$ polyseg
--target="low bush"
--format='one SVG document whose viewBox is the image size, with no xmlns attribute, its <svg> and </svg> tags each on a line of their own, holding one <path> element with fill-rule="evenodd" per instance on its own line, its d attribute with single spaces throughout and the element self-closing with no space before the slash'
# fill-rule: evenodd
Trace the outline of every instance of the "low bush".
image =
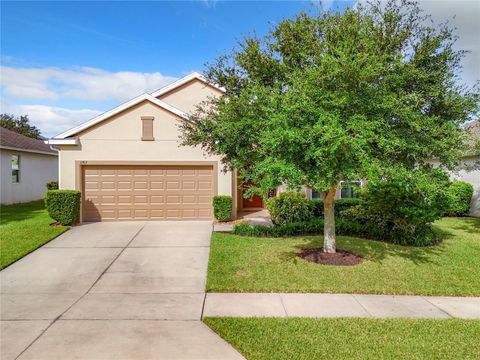
<svg viewBox="0 0 480 360">
<path fill-rule="evenodd" d="M 233 233 L 237 235 L 257 237 L 280 237 L 302 235 L 316 234 L 323 233 L 324 222 L 320 219 L 311 219 L 311 220 L 300 222 L 286 223 L 286 224 L 269 227 L 258 225 L 251 225 L 244 223 L 238 224 L 234 226 Z"/>
<path fill-rule="evenodd" d="M 311 219 L 313 215 L 312 206 L 311 202 L 307 198 L 305 194 L 297 191 L 288 191 L 280 193 L 278 196 L 267 199 L 266 206 L 275 225 L 282 225 L 290 223 L 302 222 Z"/>
<path fill-rule="evenodd" d="M 47 190 L 58 190 L 59 188 L 58 182 L 56 181 L 50 181 L 52 182 L 48 182 L 46 185 Z"/>
<path fill-rule="evenodd" d="M 312 219 L 307 221 L 292 223 L 270 227 L 267 227 L 259 225 L 251 225 L 243 223 L 235 225 L 233 232 L 234 234 L 243 236 L 262 237 L 281 237 L 303 235 L 314 235 L 323 234 L 324 224 L 323 219 Z M 369 238 L 381 239 L 382 232 L 380 230 L 373 227 L 350 220 L 342 219 L 336 219 L 336 231 L 337 235 L 344 235 L 361 236 Z"/>
<path fill-rule="evenodd" d="M 45 199 L 45 205 L 50 217 L 63 225 L 71 225 L 75 223 L 79 220 L 80 208 L 81 195 L 80 191 L 70 190 L 48 190 Z"/>
<path fill-rule="evenodd" d="M 358 205 L 342 212 L 342 217 L 347 220 L 357 222 L 365 226 L 369 233 L 374 232 L 373 237 L 380 237 L 384 240 L 402 245 L 423 246 L 431 245 L 437 241 L 436 237 L 431 227 L 431 223 L 440 218 L 444 208 L 449 201 L 445 191 L 445 183 L 434 174 L 419 170 L 402 172 L 392 175 L 387 179 L 370 181 L 362 193 L 362 202 Z"/>
<path fill-rule="evenodd" d="M 345 231 L 351 235 L 359 235 L 365 237 L 383 241 L 390 242 L 401 245 L 418 246 L 429 246 L 435 244 L 438 240 L 437 236 L 432 229 L 430 224 L 414 225 L 406 223 L 400 224 L 390 219 L 384 214 L 377 214 L 370 212 L 363 206 L 360 205 L 343 211 L 341 221 L 345 224 L 351 225 L 356 224 L 349 228 L 347 227 Z"/>
<path fill-rule="evenodd" d="M 471 199 L 472 198 L 474 189 L 472 185 L 468 183 L 460 181 L 453 181 L 448 187 L 447 191 L 449 198 L 448 200 L 449 202 L 445 215 L 452 216 L 467 216 L 470 209 Z"/>
<path fill-rule="evenodd" d="M 336 220 L 336 234 L 342 236 L 357 236 L 375 240 L 391 242 L 403 245 L 424 246 L 431 245 L 437 242 L 437 236 L 430 227 L 422 228 L 423 232 L 416 235 L 422 240 L 411 243 L 405 243 L 394 241 L 399 237 L 409 235 L 409 234 L 402 234 L 398 228 L 393 236 L 386 228 L 379 226 L 372 222 L 361 222 L 349 219 L 343 218 Z M 324 221 L 320 219 L 312 219 L 312 220 L 269 227 L 259 225 L 239 224 L 235 225 L 233 233 L 240 236 L 261 237 L 282 237 L 308 235 L 323 235 Z"/>
<path fill-rule="evenodd" d="M 224 222 L 231 220 L 232 202 L 232 198 L 231 196 L 223 195 L 218 195 L 213 197 L 213 203 L 214 215 L 215 219 L 219 221 Z"/>
<path fill-rule="evenodd" d="M 335 200 L 335 216 L 337 217 L 341 216 L 341 212 L 348 209 L 361 203 L 361 199 L 357 198 L 345 198 L 343 199 L 339 199 Z M 319 199 L 310 200 L 313 208 L 313 213 L 315 217 L 323 217 L 324 213 L 323 200 Z"/>
</svg>

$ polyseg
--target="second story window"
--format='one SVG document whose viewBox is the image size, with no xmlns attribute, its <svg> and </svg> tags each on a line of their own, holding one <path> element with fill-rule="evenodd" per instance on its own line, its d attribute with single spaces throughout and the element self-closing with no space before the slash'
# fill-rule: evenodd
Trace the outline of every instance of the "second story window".
<svg viewBox="0 0 480 360">
<path fill-rule="evenodd" d="M 12 179 L 12 183 L 19 183 L 20 181 L 20 156 L 18 155 L 12 155 L 11 158 Z"/>
</svg>

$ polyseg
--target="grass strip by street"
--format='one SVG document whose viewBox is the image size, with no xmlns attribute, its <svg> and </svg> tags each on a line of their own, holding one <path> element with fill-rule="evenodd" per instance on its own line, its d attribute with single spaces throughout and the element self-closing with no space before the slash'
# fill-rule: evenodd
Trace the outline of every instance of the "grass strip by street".
<svg viewBox="0 0 480 360">
<path fill-rule="evenodd" d="M 0 270 L 26 255 L 59 235 L 70 228 L 67 226 L 49 226 L 54 220 L 51 219 L 45 209 L 43 201 L 38 201 L 29 203 L 9 205 L 2 205 L 0 213 Z"/>
<path fill-rule="evenodd" d="M 480 343 L 477 338 L 480 331 L 480 321 L 452 319 L 444 320 L 420 319 L 391 319 L 339 318 L 334 319 L 280 318 L 205 318 L 204 322 L 240 352 L 249 360 L 286 359 L 436 359 L 477 359 L 480 352 Z"/>
</svg>

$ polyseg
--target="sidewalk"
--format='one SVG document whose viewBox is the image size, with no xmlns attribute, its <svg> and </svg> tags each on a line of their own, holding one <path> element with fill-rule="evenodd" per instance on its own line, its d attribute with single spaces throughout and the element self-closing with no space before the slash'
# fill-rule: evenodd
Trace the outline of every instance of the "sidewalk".
<svg viewBox="0 0 480 360">
<path fill-rule="evenodd" d="M 365 317 L 382 318 L 395 317 L 418 318 L 451 318 L 480 319 L 480 297 L 453 297 L 385 295 L 289 293 L 207 293 L 202 317 L 224 317 L 228 316 L 235 317 Z"/>
</svg>

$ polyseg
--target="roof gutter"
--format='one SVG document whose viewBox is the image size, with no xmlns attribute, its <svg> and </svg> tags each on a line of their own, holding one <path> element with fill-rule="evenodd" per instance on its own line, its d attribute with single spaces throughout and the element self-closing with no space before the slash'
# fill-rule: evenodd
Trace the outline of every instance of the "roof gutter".
<svg viewBox="0 0 480 360">
<path fill-rule="evenodd" d="M 78 145 L 78 138 L 76 137 L 74 138 L 68 138 L 62 139 L 54 138 L 46 140 L 44 142 L 49 145 Z"/>
<path fill-rule="evenodd" d="M 13 147 L 5 146 L 1 145 L 0 148 L 0 149 L 14 151 L 19 152 L 23 152 L 36 154 L 49 155 L 54 156 L 58 156 L 58 152 L 56 151 L 55 153 L 44 151 L 38 150 L 28 149 Z"/>
</svg>

